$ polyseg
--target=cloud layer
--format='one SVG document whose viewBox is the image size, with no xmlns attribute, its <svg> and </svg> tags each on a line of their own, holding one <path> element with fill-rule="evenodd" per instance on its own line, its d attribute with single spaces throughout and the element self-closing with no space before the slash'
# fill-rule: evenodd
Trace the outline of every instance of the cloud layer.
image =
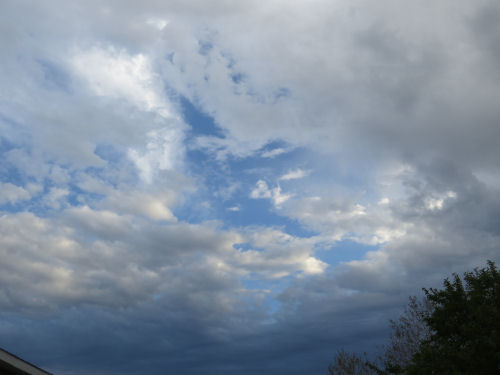
<svg viewBox="0 0 500 375">
<path fill-rule="evenodd" d="M 331 355 L 341 346 L 354 350 L 371 350 L 383 340 L 387 320 L 398 314 L 408 295 L 418 293 L 421 287 L 437 286 L 446 275 L 483 265 L 487 259 L 499 260 L 500 229 L 499 125 L 500 8 L 494 1 L 442 1 L 438 4 L 355 1 L 212 1 L 149 1 L 5 2 L 0 13 L 0 270 L 0 345 L 58 374 L 116 374 L 120 373 L 297 374 L 325 371 Z"/>
</svg>

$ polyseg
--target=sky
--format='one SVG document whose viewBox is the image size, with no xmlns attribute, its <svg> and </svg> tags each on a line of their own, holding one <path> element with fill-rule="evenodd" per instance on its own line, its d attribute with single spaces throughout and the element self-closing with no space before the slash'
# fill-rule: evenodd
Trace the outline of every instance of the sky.
<svg viewBox="0 0 500 375">
<path fill-rule="evenodd" d="M 0 12 L 0 346 L 58 375 L 210 374 L 323 374 L 337 349 L 374 353 L 387 337 L 390 319 L 396 318 L 412 295 L 421 296 L 421 287 L 439 287 L 445 277 L 500 260 L 500 10 L 498 1 L 298 0 L 178 0 L 66 1 L 2 0 Z"/>
</svg>

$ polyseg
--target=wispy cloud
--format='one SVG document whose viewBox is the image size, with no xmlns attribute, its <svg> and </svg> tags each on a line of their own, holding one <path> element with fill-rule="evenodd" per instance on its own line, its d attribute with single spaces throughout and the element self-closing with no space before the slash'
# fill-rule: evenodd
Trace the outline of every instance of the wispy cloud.
<svg viewBox="0 0 500 375">
<path fill-rule="evenodd" d="M 273 148 L 275 149 L 268 150 L 261 153 L 261 156 L 265 158 L 273 158 L 279 155 L 289 152 L 291 150 L 284 148 Z"/>
<path fill-rule="evenodd" d="M 281 180 L 287 181 L 285 180 L 299 179 L 303 178 L 309 175 L 310 173 L 310 171 L 303 170 L 299 168 L 300 169 L 292 170 L 291 170 L 279 178 Z"/>
</svg>

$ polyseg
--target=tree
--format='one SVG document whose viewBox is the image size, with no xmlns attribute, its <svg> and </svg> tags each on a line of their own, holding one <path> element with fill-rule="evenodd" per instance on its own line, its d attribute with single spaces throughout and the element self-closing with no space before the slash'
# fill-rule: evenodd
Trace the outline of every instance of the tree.
<svg viewBox="0 0 500 375">
<path fill-rule="evenodd" d="M 368 363 L 365 357 L 363 357 L 357 354 L 348 352 L 341 348 L 336 354 L 332 362 L 328 368 L 329 375 L 373 375 L 373 370 L 366 364 Z"/>
<path fill-rule="evenodd" d="M 402 315 L 396 320 L 389 320 L 391 331 L 389 338 L 389 343 L 382 348 L 383 353 L 377 356 L 375 362 L 367 360 L 366 355 L 361 356 L 357 354 L 347 352 L 342 349 L 338 351 L 334 357 L 332 362 L 328 369 L 330 375 L 355 375 L 388 374 L 400 374 L 402 370 L 410 363 L 411 359 L 419 348 L 421 342 L 429 336 L 429 330 L 423 319 L 431 312 L 432 307 L 428 300 L 424 299 L 420 301 L 415 296 L 409 297 L 409 302 Z"/>
<path fill-rule="evenodd" d="M 500 273 L 492 261 L 488 261 L 488 267 L 465 273 L 462 280 L 457 274 L 453 274 L 452 280 L 444 279 L 444 289 L 423 289 L 433 308 L 433 313 L 424 319 L 431 332 L 430 337 L 422 342 L 418 351 L 412 358 L 412 362 L 407 368 L 405 374 L 452 374 L 456 375 L 467 374 L 500 374 Z"/>
<path fill-rule="evenodd" d="M 443 283 L 444 289 L 424 288 L 425 298 L 420 302 L 414 297 L 410 297 L 410 302 L 401 317 L 395 321 L 390 321 L 391 335 L 383 353 L 373 362 L 367 361 L 365 357 L 347 353 L 342 350 L 338 352 L 329 368 L 330 375 L 363 375 L 368 374 L 387 375 L 391 374 L 420 375 L 448 374 L 453 375 L 466 375 L 474 374 L 481 375 L 500 374 L 500 272 L 492 261 L 487 261 L 487 268 L 475 269 L 471 272 L 465 272 L 462 279 L 459 275 L 453 274 L 452 280 L 445 279 Z"/>
<path fill-rule="evenodd" d="M 431 332 L 425 320 L 433 311 L 433 307 L 429 299 L 425 298 L 419 301 L 416 296 L 410 296 L 408 304 L 402 315 L 396 320 L 390 320 L 391 333 L 389 339 L 389 343 L 385 346 L 383 355 L 378 357 L 378 362 L 383 363 L 384 369 L 383 371 L 372 363 L 370 367 L 376 370 L 380 374 L 400 374 L 404 373 L 404 369 L 409 365 L 413 357 L 419 349 L 422 342 L 429 338 Z"/>
</svg>

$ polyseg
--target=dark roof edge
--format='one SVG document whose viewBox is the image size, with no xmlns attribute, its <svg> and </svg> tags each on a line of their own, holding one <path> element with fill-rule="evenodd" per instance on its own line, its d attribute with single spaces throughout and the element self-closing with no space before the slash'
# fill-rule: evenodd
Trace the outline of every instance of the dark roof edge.
<svg viewBox="0 0 500 375">
<path fill-rule="evenodd" d="M 5 350 L 0 347 L 0 360 L 5 362 L 26 372 L 31 375 L 52 375 L 52 374 L 36 366 Z"/>
</svg>

